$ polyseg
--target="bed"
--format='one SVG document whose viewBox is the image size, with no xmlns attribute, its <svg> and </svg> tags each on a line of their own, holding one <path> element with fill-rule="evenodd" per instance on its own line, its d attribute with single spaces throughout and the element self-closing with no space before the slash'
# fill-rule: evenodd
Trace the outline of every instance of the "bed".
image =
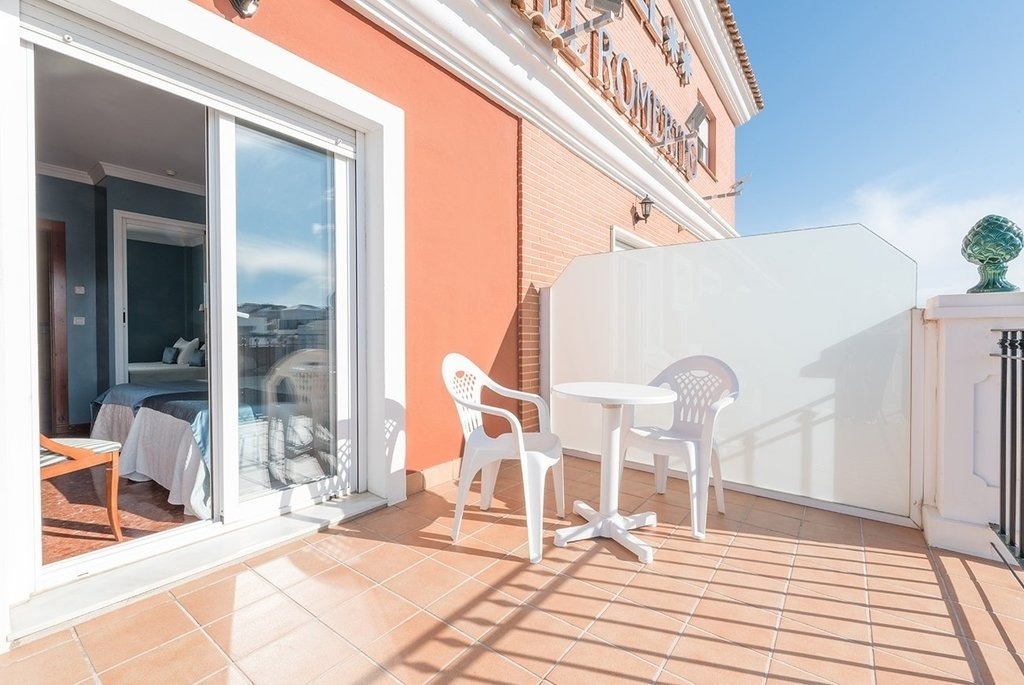
<svg viewBox="0 0 1024 685">
<path fill-rule="evenodd" d="M 211 519 L 210 417 L 207 382 L 195 380 L 119 384 L 100 394 L 93 403 L 95 416 L 91 437 L 121 442 L 120 475 L 136 481 L 153 480 L 169 491 L 168 502 L 175 505 L 183 505 L 185 514 L 202 519 Z M 252 408 L 247 405 L 239 405 L 239 420 L 244 423 L 257 423 Z"/>
<path fill-rule="evenodd" d="M 155 362 L 130 362 L 128 365 L 129 383 L 148 383 L 170 381 L 193 380 L 205 380 L 207 370 L 205 366 L 193 366 L 174 363 L 170 364 L 157 361 Z"/>
</svg>

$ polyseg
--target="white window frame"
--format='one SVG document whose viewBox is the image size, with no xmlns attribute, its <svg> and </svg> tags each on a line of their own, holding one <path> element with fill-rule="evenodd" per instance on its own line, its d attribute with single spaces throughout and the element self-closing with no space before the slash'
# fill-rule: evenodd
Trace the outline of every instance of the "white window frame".
<svg viewBox="0 0 1024 685">
<path fill-rule="evenodd" d="M 633 249 L 639 249 L 656 246 L 656 244 L 631 231 L 613 224 L 610 228 L 610 240 L 609 251 L 612 252 Z"/>
<path fill-rule="evenodd" d="M 194 86 L 146 69 L 154 51 L 167 51 L 185 81 L 195 73 L 208 74 L 225 86 L 205 104 L 231 113 L 233 84 L 246 84 L 268 98 L 270 129 L 292 137 L 303 137 L 279 103 L 292 102 L 301 120 L 305 113 L 354 130 L 360 187 L 358 220 L 365 242 L 358 338 L 365 342 L 362 388 L 366 426 L 384 426 L 387 417 L 403 424 L 405 399 L 404 171 L 404 114 L 401 109 L 186 0 L 144 3 L 125 0 L 59 0 L 45 7 L 67 28 L 63 31 L 42 31 L 22 23 L 21 9 L 43 5 L 41 1 L 0 0 L 0 83 L 8 97 L 0 113 L 0 225 L 6 226 L 0 260 L 0 313 L 8 323 L 0 334 L 5 353 L 0 361 L 0 378 L 18 402 L 8 402 L 2 419 L 7 447 L 0 459 L 6 477 L 0 481 L 0 526 L 8 535 L 0 566 L 0 646 L 9 628 L 6 607 L 25 601 L 32 592 L 70 578 L 42 572 L 38 468 L 21 456 L 37 449 L 38 405 L 34 287 L 26 296 L 24 283 L 34 283 L 35 235 L 35 174 L 33 110 L 33 45 L 39 45 L 201 102 Z M 367 429 L 359 447 L 365 466 L 366 489 L 394 504 L 405 498 L 405 442 L 400 440 L 385 461 L 385 432 Z M 187 526 L 146 544 L 129 543 L 140 557 L 219 533 L 230 523 L 207 526 Z M 350 141 L 333 141 L 314 131 L 317 145 L 351 157 Z M 123 555 L 109 555 L 109 568 L 132 560 Z M 208 222 L 211 241 L 218 233 L 212 212 Z M 249 115 L 252 102 L 245 100 L 236 107 Z M 91 572 L 104 570 L 101 563 L 92 565 Z M 33 512 L 29 525 L 25 524 L 25 512 Z M 116 47 L 94 42 L 97 37 Z"/>
</svg>

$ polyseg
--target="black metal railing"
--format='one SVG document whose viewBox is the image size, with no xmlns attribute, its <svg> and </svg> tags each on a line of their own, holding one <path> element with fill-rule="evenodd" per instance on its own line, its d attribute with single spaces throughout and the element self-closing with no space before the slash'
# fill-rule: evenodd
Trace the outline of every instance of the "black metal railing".
<svg viewBox="0 0 1024 685">
<path fill-rule="evenodd" d="M 999 352 L 991 355 L 1000 359 L 1001 375 L 1000 426 L 1000 452 L 999 475 L 1000 502 L 999 521 L 990 525 L 1016 560 L 1022 560 L 1021 528 L 1024 523 L 1024 494 L 1018 480 L 1023 475 L 1021 459 L 1024 455 L 1021 446 L 1024 410 L 1024 338 L 1024 329 L 992 329 L 1001 335 L 998 344 Z"/>
</svg>

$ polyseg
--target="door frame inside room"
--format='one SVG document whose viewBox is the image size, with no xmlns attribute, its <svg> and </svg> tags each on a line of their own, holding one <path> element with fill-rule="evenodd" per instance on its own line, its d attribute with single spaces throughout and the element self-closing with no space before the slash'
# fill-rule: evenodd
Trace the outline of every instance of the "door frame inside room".
<svg viewBox="0 0 1024 685">
<path fill-rule="evenodd" d="M 113 216 L 114 325 L 115 383 L 125 383 L 129 381 L 128 366 L 129 334 L 127 242 L 132 238 L 173 245 L 193 247 L 200 245 L 206 246 L 206 227 L 202 224 L 114 209 Z M 204 272 L 203 309 L 206 310 L 207 277 Z M 204 265 L 208 261 L 204 255 Z"/>
</svg>

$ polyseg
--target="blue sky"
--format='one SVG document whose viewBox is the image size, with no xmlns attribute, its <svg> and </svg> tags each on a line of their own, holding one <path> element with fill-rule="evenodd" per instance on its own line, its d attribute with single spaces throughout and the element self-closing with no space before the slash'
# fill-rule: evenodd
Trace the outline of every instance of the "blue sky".
<svg viewBox="0 0 1024 685">
<path fill-rule="evenodd" d="M 974 222 L 986 213 L 1004 214 L 1024 226 L 1024 1 L 894 0 L 881 1 L 730 0 L 766 101 L 766 109 L 737 131 L 738 178 L 751 174 L 737 202 L 737 228 L 742 235 L 847 222 L 861 222 L 919 261 L 921 298 L 937 293 L 962 292 L 975 282 L 976 271 L 959 256 L 959 242 Z M 1010 277 L 1024 287 L 1024 256 Z"/>
</svg>

